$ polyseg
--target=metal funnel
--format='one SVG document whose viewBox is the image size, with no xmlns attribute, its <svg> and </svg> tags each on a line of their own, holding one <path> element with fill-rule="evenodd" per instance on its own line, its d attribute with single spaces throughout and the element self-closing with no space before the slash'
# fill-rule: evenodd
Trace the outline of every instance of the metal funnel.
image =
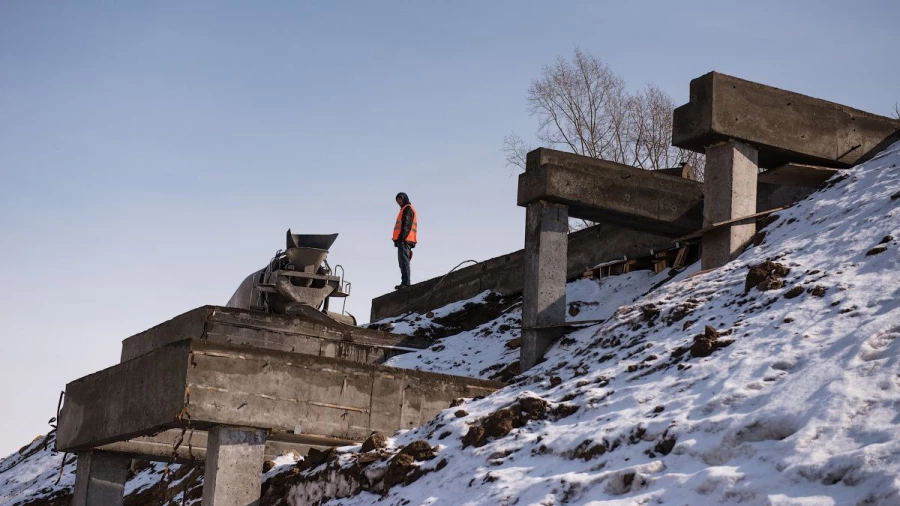
<svg viewBox="0 0 900 506">
<path fill-rule="evenodd" d="M 287 229 L 286 250 L 293 248 L 313 248 L 328 251 L 337 238 L 339 234 L 326 234 L 322 235 L 308 234 L 292 234 L 290 229 Z"/>
<path fill-rule="evenodd" d="M 285 254 L 290 262 L 299 271 L 311 273 L 315 273 L 327 256 L 328 251 L 324 249 L 304 247 L 291 247 L 286 250 Z"/>
</svg>

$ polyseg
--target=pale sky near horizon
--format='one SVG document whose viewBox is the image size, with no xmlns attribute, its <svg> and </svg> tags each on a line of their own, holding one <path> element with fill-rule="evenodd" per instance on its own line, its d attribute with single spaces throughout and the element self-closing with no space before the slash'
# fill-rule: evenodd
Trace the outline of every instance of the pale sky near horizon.
<svg viewBox="0 0 900 506">
<path fill-rule="evenodd" d="M 397 210 L 393 195 L 405 190 L 420 212 L 419 243 L 412 265 L 414 282 L 441 275 L 464 259 L 484 260 L 522 247 L 524 212 L 515 205 L 516 180 L 499 149 L 504 135 L 514 131 L 531 141 L 537 123 L 526 111 L 525 90 L 544 65 L 578 47 L 601 57 L 635 89 L 653 81 L 682 105 L 687 100 L 689 80 L 713 70 L 887 115 L 900 97 L 900 4 L 892 1 L 620 2 L 190 2 L 44 2 L 13 0 L 0 3 L 0 285 L 0 407 L 0 458 L 45 432 L 65 383 L 118 362 L 121 340 L 200 305 L 225 303 L 245 275 L 263 266 L 284 243 L 284 232 L 341 233 L 328 259 L 343 265 L 354 289 L 347 308 L 366 322 L 371 300 L 400 282 L 395 253 L 389 238 Z"/>
</svg>

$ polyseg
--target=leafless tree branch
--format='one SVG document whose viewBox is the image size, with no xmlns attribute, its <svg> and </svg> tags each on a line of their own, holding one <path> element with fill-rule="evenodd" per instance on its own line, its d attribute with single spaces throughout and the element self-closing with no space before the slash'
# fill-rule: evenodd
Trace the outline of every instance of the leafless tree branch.
<svg viewBox="0 0 900 506">
<path fill-rule="evenodd" d="M 673 99 L 655 84 L 648 84 L 644 89 L 631 93 L 627 91 L 624 79 L 611 70 L 607 64 L 596 56 L 576 48 L 571 58 L 558 57 L 554 63 L 543 67 L 540 76 L 532 81 L 527 91 L 527 111 L 539 121 L 535 138 L 545 146 L 564 149 L 579 154 L 651 170 L 691 166 L 694 180 L 702 181 L 706 157 L 700 154 L 671 146 L 673 112 L 675 107 Z M 502 149 L 506 156 L 507 165 L 525 170 L 525 155 L 530 149 L 518 135 L 512 134 L 504 138 Z M 584 228 L 587 224 L 573 220 L 572 229 Z M 895 113 L 900 119 L 900 105 L 895 105 Z"/>
</svg>

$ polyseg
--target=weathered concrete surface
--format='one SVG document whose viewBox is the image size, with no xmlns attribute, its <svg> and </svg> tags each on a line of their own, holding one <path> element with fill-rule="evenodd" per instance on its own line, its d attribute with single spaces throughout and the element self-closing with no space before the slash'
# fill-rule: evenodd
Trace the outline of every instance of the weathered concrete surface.
<svg viewBox="0 0 900 506">
<path fill-rule="evenodd" d="M 327 324 L 307 320 L 301 316 L 291 316 L 215 306 L 204 306 L 187 312 L 148 330 L 123 340 L 121 358 L 123 362 L 135 358 L 171 343 L 186 339 L 198 339 L 230 343 L 261 348 L 338 358 L 369 363 L 380 363 L 397 354 L 406 352 L 402 348 L 426 348 L 428 343 L 420 339 L 340 324 L 336 322 Z"/>
<path fill-rule="evenodd" d="M 528 153 L 525 172 L 519 176 L 517 201 L 520 207 L 539 200 L 569 205 L 569 216 L 599 222 L 610 223 L 673 237 L 701 228 L 702 218 L 703 185 L 695 181 L 654 171 L 643 170 L 613 162 L 542 148 Z"/>
<path fill-rule="evenodd" d="M 763 211 L 777 208 L 790 206 L 817 191 L 819 187 L 813 187 L 794 185 L 771 184 L 759 183 L 757 187 L 757 202 L 756 207 L 758 211 Z"/>
<path fill-rule="evenodd" d="M 91 451 L 85 451 L 78 454 L 76 470 L 76 478 L 73 493 L 72 506 L 122 506 L 124 499 L 124 490 L 131 459 L 120 455 Z"/>
<path fill-rule="evenodd" d="M 522 342 L 520 350 L 520 363 L 523 371 L 533 367 L 543 356 L 545 351 L 562 333 L 563 328 L 539 329 L 534 327 L 558 325 L 565 322 L 566 296 L 566 266 L 567 260 L 568 210 L 566 206 L 542 201 L 528 203 L 526 211 L 525 262 L 522 319 Z"/>
<path fill-rule="evenodd" d="M 702 153 L 707 146 L 733 139 L 753 144 L 759 151 L 758 163 L 761 167 L 770 168 L 791 162 L 808 163 L 833 167 L 850 167 L 870 158 L 900 137 L 900 121 L 876 115 L 842 105 L 787 91 L 715 72 L 711 72 L 690 82 L 690 102 L 674 110 L 673 129 L 673 145 Z"/>
<path fill-rule="evenodd" d="M 778 185 L 799 186 L 816 188 L 840 171 L 839 169 L 803 164 L 793 163 L 789 163 L 766 171 L 759 174 L 758 181 L 762 184 Z"/>
<path fill-rule="evenodd" d="M 265 430 L 217 426 L 210 429 L 208 458 L 204 471 L 204 477 L 202 506 L 245 506 L 258 505 L 261 491 L 261 479 L 264 457 Z"/>
<path fill-rule="evenodd" d="M 404 289 L 387 293 L 373 300 L 370 321 L 375 321 L 409 312 L 423 313 L 456 301 L 468 299 L 488 290 L 507 296 L 522 294 L 524 277 L 524 249 L 487 260 L 476 265 L 462 268 L 447 275 L 441 283 L 441 277 L 426 280 Z M 567 279 L 571 280 L 580 277 L 587 269 L 604 262 L 626 256 L 630 258 L 647 255 L 653 250 L 671 247 L 671 238 L 667 236 L 629 229 L 618 225 L 604 223 L 568 234 Z"/>
<path fill-rule="evenodd" d="M 705 174 L 706 196 L 704 208 L 704 226 L 755 214 L 757 205 L 757 152 L 754 147 L 740 142 L 728 141 L 707 148 Z M 711 269 L 725 264 L 735 257 L 755 233 L 755 222 L 725 226 L 708 232 L 703 235 L 701 262 L 701 269 Z"/>
<path fill-rule="evenodd" d="M 68 384 L 59 422 L 57 448 L 62 451 L 79 451 L 180 427 L 190 421 L 191 427 L 203 430 L 218 425 L 229 425 L 360 441 L 376 429 L 387 433 L 418 426 L 429 420 L 456 398 L 485 395 L 505 385 L 498 382 L 394 368 L 371 364 L 201 340 L 185 340 L 169 345 Z"/>
<path fill-rule="evenodd" d="M 789 206 L 805 198 L 819 189 L 819 187 L 831 177 L 838 173 L 841 169 L 793 163 L 789 163 L 758 174 L 757 201 L 757 211 Z"/>
<path fill-rule="evenodd" d="M 145 436 L 123 441 L 115 442 L 96 448 L 100 451 L 119 454 L 130 458 L 154 461 L 195 464 L 204 462 L 207 457 L 207 448 L 208 434 L 205 430 L 189 429 L 182 434 L 182 429 L 170 429 L 155 435 Z M 354 444 L 351 440 L 282 433 L 271 433 L 266 436 L 265 447 L 265 459 L 271 460 L 280 455 L 290 452 L 305 455 L 310 448 L 323 449 L 330 447 Z"/>
<path fill-rule="evenodd" d="M 152 433 L 165 428 L 180 426 L 178 419 L 187 403 L 188 359 L 191 350 L 189 341 L 183 341 L 70 382 L 66 387 L 64 402 L 58 422 L 56 449 L 63 451 L 75 451 L 86 450 L 112 442 Z"/>
</svg>

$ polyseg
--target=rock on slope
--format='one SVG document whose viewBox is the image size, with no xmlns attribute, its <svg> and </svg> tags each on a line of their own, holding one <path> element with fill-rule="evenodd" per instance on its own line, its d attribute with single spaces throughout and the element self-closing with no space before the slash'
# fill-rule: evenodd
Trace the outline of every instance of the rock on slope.
<svg viewBox="0 0 900 506">
<path fill-rule="evenodd" d="M 673 281 L 616 310 L 604 324 L 571 332 L 549 352 L 545 362 L 518 378 L 515 384 L 490 396 L 450 408 L 422 428 L 396 434 L 385 448 L 362 454 L 354 447 L 323 458 L 324 464 L 302 471 L 285 498 L 289 504 L 349 494 L 328 503 L 337 505 L 376 504 L 592 504 L 900 505 L 900 243 L 900 143 L 885 152 L 828 183 L 826 188 L 783 212 L 766 227 L 761 243 L 715 271 Z M 445 348 L 457 356 L 449 363 L 427 353 L 394 359 L 406 365 L 449 371 L 456 362 L 467 371 L 479 370 L 475 352 L 481 344 L 470 334 L 466 357 L 446 340 Z M 396 454 L 398 448 L 419 447 L 418 458 Z"/>
</svg>

